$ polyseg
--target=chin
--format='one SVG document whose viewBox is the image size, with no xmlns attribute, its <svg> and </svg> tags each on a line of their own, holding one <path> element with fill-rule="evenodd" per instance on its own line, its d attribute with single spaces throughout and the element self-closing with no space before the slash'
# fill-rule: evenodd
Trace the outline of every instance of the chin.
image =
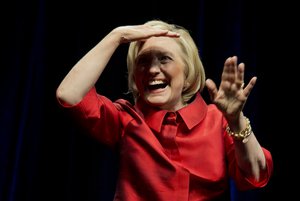
<svg viewBox="0 0 300 201">
<path fill-rule="evenodd" d="M 166 104 L 166 101 L 161 99 L 162 98 L 147 98 L 146 100 L 147 104 L 155 106 L 162 106 Z"/>
</svg>

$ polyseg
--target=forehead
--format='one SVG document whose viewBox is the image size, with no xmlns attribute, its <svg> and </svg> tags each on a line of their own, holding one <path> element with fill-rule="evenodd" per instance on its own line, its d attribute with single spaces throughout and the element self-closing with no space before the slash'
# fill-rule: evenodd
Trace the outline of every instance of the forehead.
<svg viewBox="0 0 300 201">
<path fill-rule="evenodd" d="M 169 53 L 176 55 L 180 54 L 181 50 L 179 45 L 176 40 L 176 39 L 168 37 L 152 37 L 148 39 L 147 39 L 142 46 L 139 51 L 138 55 L 145 53 L 143 52 L 154 51 L 158 51 L 162 52 Z"/>
</svg>

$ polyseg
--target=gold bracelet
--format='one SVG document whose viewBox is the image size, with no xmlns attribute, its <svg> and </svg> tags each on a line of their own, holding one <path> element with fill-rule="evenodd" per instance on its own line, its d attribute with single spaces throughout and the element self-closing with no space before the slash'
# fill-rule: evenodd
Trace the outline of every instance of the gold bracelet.
<svg viewBox="0 0 300 201">
<path fill-rule="evenodd" d="M 252 134 L 252 129 L 250 124 L 250 120 L 246 117 L 244 117 L 246 121 L 246 128 L 238 133 L 235 133 L 232 131 L 231 130 L 228 124 L 227 124 L 226 128 L 226 132 L 236 140 L 242 140 L 243 143 L 246 143 L 248 141 L 248 137 Z"/>
</svg>

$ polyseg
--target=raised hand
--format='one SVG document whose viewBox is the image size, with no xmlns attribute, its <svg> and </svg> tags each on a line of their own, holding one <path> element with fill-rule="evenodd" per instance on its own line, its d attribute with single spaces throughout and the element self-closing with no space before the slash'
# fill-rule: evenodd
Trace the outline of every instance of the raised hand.
<svg viewBox="0 0 300 201">
<path fill-rule="evenodd" d="M 237 64 L 237 57 L 233 56 L 226 59 L 223 70 L 221 78 L 221 82 L 218 90 L 215 83 L 210 79 L 206 79 L 206 85 L 208 89 L 212 102 L 220 109 L 228 120 L 232 120 L 237 119 L 242 111 L 248 97 L 256 82 L 257 78 L 254 76 L 244 88 L 244 77 L 245 67 L 244 63 Z"/>
<path fill-rule="evenodd" d="M 173 32 L 168 30 L 162 29 L 148 25 L 134 25 L 130 26 L 122 26 L 115 29 L 114 32 L 117 32 L 121 34 L 120 41 L 120 43 L 125 43 L 134 41 L 143 40 L 147 39 L 153 36 L 163 36 L 174 37 L 178 37 L 180 36 L 179 33 Z"/>
</svg>

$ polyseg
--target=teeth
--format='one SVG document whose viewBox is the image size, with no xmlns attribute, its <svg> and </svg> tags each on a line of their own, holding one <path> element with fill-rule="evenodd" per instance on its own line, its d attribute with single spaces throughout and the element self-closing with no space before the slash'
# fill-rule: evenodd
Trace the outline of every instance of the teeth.
<svg viewBox="0 0 300 201">
<path fill-rule="evenodd" d="M 163 84 L 165 83 L 161 80 L 153 80 L 149 82 L 149 85 L 155 85 L 159 84 Z"/>
</svg>

